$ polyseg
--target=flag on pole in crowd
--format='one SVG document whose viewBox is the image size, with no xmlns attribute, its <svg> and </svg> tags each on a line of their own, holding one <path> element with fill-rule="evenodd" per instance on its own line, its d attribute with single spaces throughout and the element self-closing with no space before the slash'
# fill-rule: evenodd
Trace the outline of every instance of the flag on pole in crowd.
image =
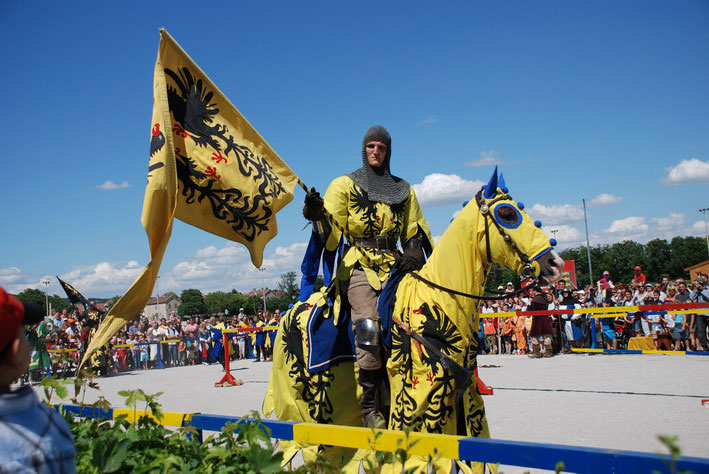
<svg viewBox="0 0 709 474">
<path fill-rule="evenodd" d="M 92 305 L 81 293 L 72 286 L 61 279 L 57 276 L 58 281 L 64 290 L 72 305 L 81 304 L 86 311 Z"/>
<path fill-rule="evenodd" d="M 257 267 L 261 266 L 265 246 L 277 233 L 276 213 L 292 200 L 298 177 L 163 28 L 155 67 L 153 91 L 154 96 L 147 186 L 144 198 L 142 223 L 148 235 L 151 260 L 130 288 L 111 309 L 99 327 L 85 354 L 83 364 L 93 351 L 105 344 L 124 325 L 142 312 L 150 298 L 171 232 L 174 218 L 230 240 L 244 244 L 250 252 L 252 263 Z"/>
</svg>

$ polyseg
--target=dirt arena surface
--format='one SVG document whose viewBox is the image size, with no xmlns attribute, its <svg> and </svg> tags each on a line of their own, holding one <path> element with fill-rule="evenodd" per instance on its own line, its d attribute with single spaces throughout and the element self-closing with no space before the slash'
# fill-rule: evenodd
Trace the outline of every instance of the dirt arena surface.
<svg viewBox="0 0 709 474">
<path fill-rule="evenodd" d="M 496 390 L 494 395 L 484 397 L 492 438 L 652 452 L 666 452 L 656 438 L 658 434 L 678 435 L 683 455 L 709 457 L 709 406 L 702 406 L 702 399 L 709 399 L 709 356 L 653 355 L 591 355 L 571 354 L 535 360 L 522 356 L 492 355 L 479 357 L 481 379 Z M 98 379 L 102 394 L 116 407 L 125 406 L 118 390 L 141 388 L 148 393 L 164 392 L 159 399 L 166 411 L 193 412 L 238 416 L 249 414 L 253 410 L 259 411 L 267 388 L 271 363 L 247 361 L 232 362 L 232 374 L 246 383 L 242 387 L 214 388 L 223 373 L 220 365 L 202 365 L 126 373 Z M 86 396 L 86 402 L 94 401 L 100 393 L 91 389 Z"/>
</svg>

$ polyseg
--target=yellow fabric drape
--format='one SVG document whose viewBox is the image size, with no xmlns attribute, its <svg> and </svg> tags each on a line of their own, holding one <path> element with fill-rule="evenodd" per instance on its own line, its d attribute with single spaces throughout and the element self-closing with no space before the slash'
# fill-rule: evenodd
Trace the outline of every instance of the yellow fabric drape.
<svg viewBox="0 0 709 474">
<path fill-rule="evenodd" d="M 292 200 L 298 178 L 269 145 L 165 30 L 160 30 L 161 37 L 154 75 L 149 170 L 141 221 L 148 235 L 151 259 L 139 277 L 108 313 L 90 343 L 82 363 L 127 323 L 142 312 L 150 298 L 171 233 L 174 218 L 230 240 L 244 244 L 248 248 L 253 265 L 260 267 L 265 246 L 277 233 L 276 213 Z"/>
</svg>

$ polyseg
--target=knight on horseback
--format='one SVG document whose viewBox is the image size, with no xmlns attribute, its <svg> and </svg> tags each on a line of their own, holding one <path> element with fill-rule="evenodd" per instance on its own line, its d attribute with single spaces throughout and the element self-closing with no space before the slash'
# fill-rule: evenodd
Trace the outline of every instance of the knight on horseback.
<svg viewBox="0 0 709 474">
<path fill-rule="evenodd" d="M 331 182 L 323 198 L 314 190 L 306 195 L 303 215 L 313 222 L 313 228 L 328 250 L 336 249 L 343 235 L 348 243 L 337 271 L 336 285 L 344 304 L 349 305 L 356 345 L 356 358 L 359 369 L 358 382 L 362 391 L 360 402 L 363 420 L 366 426 L 381 426 L 385 424 L 378 405 L 381 390 L 386 379 L 385 356 L 381 343 L 377 298 L 391 270 L 397 268 L 403 272 L 420 269 L 424 262 L 424 251 L 431 253 L 433 240 L 413 190 L 408 182 L 390 174 L 391 138 L 385 127 L 373 126 L 365 133 L 362 143 L 362 167 Z M 397 250 L 397 239 L 402 244 L 403 252 Z"/>
</svg>

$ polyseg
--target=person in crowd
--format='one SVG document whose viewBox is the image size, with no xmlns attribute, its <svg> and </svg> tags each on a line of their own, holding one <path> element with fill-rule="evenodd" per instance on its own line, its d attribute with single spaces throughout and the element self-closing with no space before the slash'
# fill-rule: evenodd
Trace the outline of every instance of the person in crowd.
<svg viewBox="0 0 709 474">
<path fill-rule="evenodd" d="M 166 337 L 170 342 L 167 343 L 168 347 L 170 366 L 175 366 L 179 365 L 178 352 L 177 342 L 174 341 L 179 337 L 178 327 L 179 329 L 179 322 L 172 320 L 167 324 L 166 331 Z"/>
<path fill-rule="evenodd" d="M 142 365 L 143 370 L 148 370 L 149 366 L 151 354 L 151 345 L 148 344 L 149 340 L 147 335 L 141 335 L 141 341 L 142 345 L 140 346 L 141 350 L 140 360 Z"/>
<path fill-rule="evenodd" d="M 156 362 L 158 358 L 159 344 L 160 339 L 161 341 L 161 336 L 158 332 L 158 321 L 152 321 L 147 331 L 146 335 L 147 341 L 151 343 L 148 347 L 149 347 L 149 357 L 148 366 L 152 368 L 156 365 Z"/>
<path fill-rule="evenodd" d="M 553 330 L 550 316 L 545 315 L 541 316 L 533 316 L 529 333 L 531 339 L 532 349 L 532 353 L 528 356 L 531 358 L 552 357 L 553 353 Z M 530 304 L 527 310 L 534 311 L 541 311 L 548 310 L 551 303 L 553 309 L 553 301 L 548 300 L 546 293 L 537 289 L 533 289 L 534 295 Z M 541 347 L 543 341 L 544 347 L 543 355 Z"/>
<path fill-rule="evenodd" d="M 675 350 L 680 350 L 676 347 L 684 347 L 684 350 L 689 350 L 691 346 L 689 329 L 690 325 L 691 315 L 689 314 L 678 315 L 682 317 L 675 320 L 675 339 L 676 341 Z M 674 298 L 675 303 L 685 303 L 690 302 L 690 295 L 685 280 L 675 281 L 677 289 Z M 681 321 L 681 325 L 677 323 Z M 677 342 L 681 343 L 678 346 Z"/>
<path fill-rule="evenodd" d="M 194 318 L 188 318 L 187 323 L 184 329 L 185 337 L 188 339 L 186 348 L 187 352 L 186 356 L 189 363 L 193 365 L 199 356 L 199 327 Z"/>
<path fill-rule="evenodd" d="M 488 353 L 498 353 L 497 340 L 497 318 L 483 318 L 482 322 L 484 326 L 484 334 L 488 349 Z M 494 309 L 489 301 L 485 301 L 482 310 L 482 314 L 490 314 L 494 313 Z"/>
<path fill-rule="evenodd" d="M 42 322 L 44 314 L 40 306 L 30 303 L 22 303 L 0 287 L 0 472 L 61 472 L 72 473 L 76 471 L 75 460 L 76 452 L 72 435 L 65 421 L 59 413 L 39 401 L 36 393 L 29 384 L 14 389 L 10 386 L 28 370 L 31 354 L 31 346 L 25 335 L 25 326 L 38 324 Z"/>
<path fill-rule="evenodd" d="M 262 331 L 255 331 L 252 338 L 254 349 L 255 358 L 254 362 L 266 361 L 265 350 L 265 333 Z M 260 310 L 254 319 L 252 326 L 254 328 L 260 328 L 264 326 L 263 318 L 263 314 Z"/>
<path fill-rule="evenodd" d="M 583 346 L 583 341 L 584 337 L 582 324 L 583 322 L 583 315 L 576 313 L 562 314 L 562 319 L 564 322 L 564 331 L 571 347 L 574 348 L 579 348 Z M 561 300 L 559 303 L 559 309 L 579 309 L 582 307 L 580 302 L 572 293 L 570 289 L 564 289 L 561 294 Z"/>
<path fill-rule="evenodd" d="M 709 345 L 707 341 L 707 330 L 709 315 L 709 311 L 698 310 L 697 313 L 692 315 L 692 320 L 689 326 L 694 329 L 695 339 L 696 343 L 695 350 L 700 351 L 705 351 L 709 350 Z M 690 300 L 699 303 L 709 303 L 709 290 L 707 287 L 707 279 L 701 275 L 695 280 L 690 293 Z"/>
<path fill-rule="evenodd" d="M 528 350 L 526 332 L 527 334 L 526 325 L 526 318 L 523 316 L 517 316 L 515 320 L 515 334 L 517 346 L 517 354 L 527 354 Z M 514 311 L 521 311 L 521 305 L 516 306 L 520 308 Z"/>
<path fill-rule="evenodd" d="M 208 365 L 209 363 L 210 344 L 211 340 L 211 334 L 207 327 L 207 323 L 202 321 L 199 325 L 198 335 L 199 341 L 199 352 L 198 350 L 199 357 L 199 361 L 204 365 Z"/>
<path fill-rule="evenodd" d="M 515 334 L 515 326 L 514 321 L 512 317 L 507 317 L 504 319 L 504 323 L 501 329 L 502 339 L 504 345 L 506 354 L 513 354 L 513 338 Z M 504 304 L 502 307 L 503 312 L 508 312 L 510 308 L 508 304 Z"/>
<path fill-rule="evenodd" d="M 239 359 L 248 359 L 248 347 L 247 343 L 248 337 L 246 333 L 239 333 L 237 337 L 237 343 L 239 347 Z M 236 328 L 244 329 L 250 327 L 247 316 L 244 314 L 239 318 L 239 322 Z"/>
<path fill-rule="evenodd" d="M 213 322 L 210 327 L 212 347 L 212 359 L 218 361 L 225 368 L 223 341 L 223 330 L 226 329 L 224 314 L 220 314 L 218 322 L 215 321 L 215 318 L 211 318 Z"/>
<path fill-rule="evenodd" d="M 632 285 L 635 286 L 643 286 L 645 285 L 647 280 L 646 276 L 642 273 L 642 268 L 640 265 L 636 265 L 634 269 L 634 275 L 632 281 Z"/>
<path fill-rule="evenodd" d="M 600 318 L 603 338 L 607 349 L 618 349 L 618 341 L 616 337 L 615 326 L 615 317 L 603 317 L 605 318 Z M 611 297 L 608 297 L 603 300 L 603 307 L 611 307 L 614 305 Z"/>
</svg>

